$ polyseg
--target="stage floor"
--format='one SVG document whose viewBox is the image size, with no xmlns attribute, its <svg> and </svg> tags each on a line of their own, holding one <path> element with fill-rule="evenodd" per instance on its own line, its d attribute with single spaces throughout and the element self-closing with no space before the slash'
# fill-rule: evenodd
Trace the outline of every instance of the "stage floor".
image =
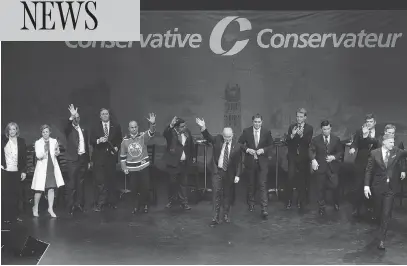
<svg viewBox="0 0 407 266">
<path fill-rule="evenodd" d="M 32 218 L 29 213 L 24 215 L 24 225 L 28 227 L 33 237 L 51 243 L 39 264 L 402 264 L 407 262 L 407 206 L 401 207 L 397 203 L 388 234 L 385 252 L 376 249 L 376 243 L 372 242 L 376 231 L 376 226 L 365 222 L 355 222 L 350 216 L 351 210 L 348 204 L 343 203 L 338 214 L 329 206 L 325 217 L 319 218 L 315 204 L 308 204 L 304 213 L 299 213 L 294 207 L 291 211 L 284 210 L 284 203 L 271 199 L 269 206 L 269 220 L 261 221 L 259 207 L 254 214 L 249 212 L 244 199 L 245 189 L 242 185 L 237 188 L 237 199 L 231 215 L 232 223 L 220 225 L 214 228 L 210 227 L 212 211 L 210 201 L 202 201 L 189 211 L 182 211 L 177 206 L 170 210 L 164 208 L 167 195 L 165 187 L 159 188 L 159 201 L 157 206 L 152 206 L 148 214 L 131 215 L 131 203 L 129 194 L 121 201 L 117 210 L 108 209 L 104 212 L 96 213 L 91 210 L 84 214 L 78 214 L 71 218 L 64 210 L 55 210 L 60 218 L 52 219 L 43 210 L 38 218 Z"/>
</svg>

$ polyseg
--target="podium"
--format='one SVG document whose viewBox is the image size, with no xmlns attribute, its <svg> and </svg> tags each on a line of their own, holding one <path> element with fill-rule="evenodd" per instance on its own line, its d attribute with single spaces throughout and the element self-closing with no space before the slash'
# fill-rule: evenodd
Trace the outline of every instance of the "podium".
<svg viewBox="0 0 407 266">
<path fill-rule="evenodd" d="M 203 188 L 199 188 L 199 186 L 197 189 L 200 193 L 201 198 L 204 198 L 206 194 L 212 192 L 212 189 L 208 188 L 207 183 L 208 185 L 208 179 L 207 181 L 208 176 L 207 165 L 207 152 L 209 144 L 206 140 L 196 140 L 195 146 L 196 148 L 197 156 L 199 152 L 199 150 L 198 149 L 203 147 L 204 151 L 204 186 Z"/>
</svg>

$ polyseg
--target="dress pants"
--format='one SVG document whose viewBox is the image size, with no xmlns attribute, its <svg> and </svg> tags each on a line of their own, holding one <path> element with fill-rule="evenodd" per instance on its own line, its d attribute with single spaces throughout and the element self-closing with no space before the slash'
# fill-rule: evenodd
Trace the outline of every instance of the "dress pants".
<svg viewBox="0 0 407 266">
<path fill-rule="evenodd" d="M 381 241 L 385 241 L 387 234 L 388 227 L 390 219 L 391 219 L 394 201 L 394 192 L 391 190 L 388 191 L 380 193 L 375 193 L 375 191 L 373 191 L 373 196 L 375 207 L 375 211 L 378 215 L 379 218 L 380 216 L 380 227 L 378 235 L 378 239 Z"/>
<path fill-rule="evenodd" d="M 66 184 L 66 198 L 67 208 L 71 208 L 74 206 L 84 206 L 84 183 L 85 177 L 88 167 L 87 155 L 83 154 L 78 156 L 78 161 L 69 161 L 67 162 L 69 178 L 68 182 Z"/>
<path fill-rule="evenodd" d="M 330 185 L 331 181 L 330 182 L 328 173 L 316 173 L 315 175 L 317 179 L 318 193 L 318 203 L 320 208 L 325 208 L 326 200 L 326 191 L 328 190 L 332 190 L 333 196 L 333 200 L 334 204 L 339 204 L 339 186 L 333 187 Z"/>
<path fill-rule="evenodd" d="M 130 171 L 129 174 L 129 178 L 131 186 L 131 188 L 134 198 L 134 207 L 136 208 L 140 208 L 150 204 L 149 203 L 149 199 L 150 179 L 150 167 L 147 167 L 139 171 Z"/>
<path fill-rule="evenodd" d="M 116 162 L 115 158 L 112 158 L 103 163 L 95 162 L 93 169 L 95 188 L 95 203 L 100 206 L 108 204 L 116 204 L 117 200 L 116 181 Z"/>
<path fill-rule="evenodd" d="M 21 176 L 20 172 L 12 172 L 1 170 L 1 203 L 2 221 L 8 221 L 12 222 L 16 221 L 18 213 L 18 204 L 19 196 L 21 192 L 20 185 L 21 180 Z"/>
<path fill-rule="evenodd" d="M 212 175 L 213 197 L 213 208 L 215 217 L 219 218 L 221 205 L 223 205 L 224 214 L 229 214 L 231 205 L 233 200 L 233 181 L 234 177 L 230 176 L 227 172 L 220 168 L 218 168 L 217 173 Z"/>
<path fill-rule="evenodd" d="M 170 176 L 169 185 L 169 190 L 168 199 L 169 203 L 174 203 L 174 201 L 179 201 L 179 203 L 183 205 L 188 204 L 187 192 L 188 180 L 188 167 L 186 161 L 181 161 L 177 167 L 167 166 L 167 170 Z"/>
<path fill-rule="evenodd" d="M 293 188 L 296 188 L 297 194 L 298 196 L 297 201 L 303 204 L 306 200 L 306 187 L 308 174 L 310 171 L 310 165 L 308 160 L 296 161 L 294 158 L 293 160 L 289 160 L 288 165 L 288 179 L 286 183 L 286 200 L 288 201 L 293 199 Z"/>
<path fill-rule="evenodd" d="M 255 206 L 255 202 L 256 182 L 259 186 L 260 196 L 260 201 L 261 209 L 265 211 L 267 210 L 268 203 L 267 184 L 267 177 L 268 169 L 262 169 L 260 166 L 259 162 L 257 160 L 253 163 L 252 168 L 247 169 L 248 177 L 248 205 L 250 206 Z"/>
<path fill-rule="evenodd" d="M 360 163 L 355 165 L 355 174 L 353 183 L 352 187 L 350 191 L 351 198 L 351 202 L 354 210 L 359 209 L 363 206 L 361 205 L 369 206 L 368 202 L 371 202 L 371 200 L 366 199 L 364 195 L 364 185 L 365 171 L 366 165 L 364 164 L 360 164 Z"/>
</svg>

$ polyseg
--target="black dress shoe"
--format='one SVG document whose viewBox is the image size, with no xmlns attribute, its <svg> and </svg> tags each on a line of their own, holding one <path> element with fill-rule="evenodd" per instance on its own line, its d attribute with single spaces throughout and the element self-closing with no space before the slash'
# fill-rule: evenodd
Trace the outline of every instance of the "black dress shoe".
<svg viewBox="0 0 407 266">
<path fill-rule="evenodd" d="M 254 210 L 254 205 L 249 205 L 249 208 L 248 208 L 250 212 L 253 212 Z"/>
<path fill-rule="evenodd" d="M 230 223 L 231 222 L 228 214 L 225 214 L 224 217 L 224 222 L 226 223 Z"/>
<path fill-rule="evenodd" d="M 325 209 L 324 208 L 320 208 L 319 210 L 319 214 L 320 216 L 324 216 L 325 214 Z"/>
<path fill-rule="evenodd" d="M 80 205 L 78 205 L 74 208 L 76 208 L 77 211 L 78 209 L 78 211 L 83 213 L 86 212 L 85 208 Z"/>
<path fill-rule="evenodd" d="M 97 212 L 101 212 L 102 210 L 101 206 L 97 205 L 93 208 L 93 211 Z"/>
<path fill-rule="evenodd" d="M 290 200 L 289 200 L 286 206 L 287 211 L 289 209 L 291 209 L 292 205 L 292 201 Z"/>
<path fill-rule="evenodd" d="M 183 208 L 185 210 L 191 210 L 191 207 L 187 204 L 181 204 L 181 208 Z"/>
<path fill-rule="evenodd" d="M 380 250 L 385 250 L 384 241 L 380 241 L 378 247 L 376 247 Z"/>
<path fill-rule="evenodd" d="M 70 208 L 69 209 L 68 214 L 71 215 L 73 215 L 75 210 L 75 207 L 73 206 Z"/>
<path fill-rule="evenodd" d="M 268 212 L 266 211 L 262 211 L 261 213 L 261 217 L 266 220 L 268 216 Z"/>
<path fill-rule="evenodd" d="M 146 213 L 150 212 L 149 211 L 149 209 L 147 205 L 145 205 L 144 208 L 143 212 Z"/>
<path fill-rule="evenodd" d="M 339 204 L 334 204 L 334 207 L 335 211 L 339 211 L 340 209 Z"/>
<path fill-rule="evenodd" d="M 213 227 L 219 224 L 219 218 L 218 217 L 214 217 L 211 222 L 210 225 L 212 227 Z"/>
</svg>

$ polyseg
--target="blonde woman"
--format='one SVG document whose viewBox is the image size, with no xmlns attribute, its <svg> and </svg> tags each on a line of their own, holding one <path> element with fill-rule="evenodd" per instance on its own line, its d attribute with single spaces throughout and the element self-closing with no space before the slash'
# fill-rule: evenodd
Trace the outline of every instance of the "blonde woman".
<svg viewBox="0 0 407 266">
<path fill-rule="evenodd" d="M 60 153 L 58 143 L 56 139 L 50 137 L 51 130 L 48 125 L 43 125 L 41 128 L 42 138 L 41 138 L 35 142 L 35 150 L 37 161 L 33 179 L 31 188 L 35 191 L 33 211 L 33 216 L 38 217 L 38 207 L 42 192 L 47 191 L 48 205 L 48 212 L 51 217 L 57 217 L 53 211 L 54 193 L 55 188 L 62 187 L 64 183 L 61 171 L 57 161 L 57 157 Z"/>
<path fill-rule="evenodd" d="M 26 153 L 26 144 L 24 139 L 19 136 L 20 134 L 19 126 L 14 122 L 10 122 L 5 129 L 1 139 L 1 203 L 2 221 L 6 224 L 12 223 L 16 221 L 23 221 L 18 216 L 18 203 L 21 187 L 21 183 L 26 177 L 26 168 L 27 164 Z"/>
</svg>

